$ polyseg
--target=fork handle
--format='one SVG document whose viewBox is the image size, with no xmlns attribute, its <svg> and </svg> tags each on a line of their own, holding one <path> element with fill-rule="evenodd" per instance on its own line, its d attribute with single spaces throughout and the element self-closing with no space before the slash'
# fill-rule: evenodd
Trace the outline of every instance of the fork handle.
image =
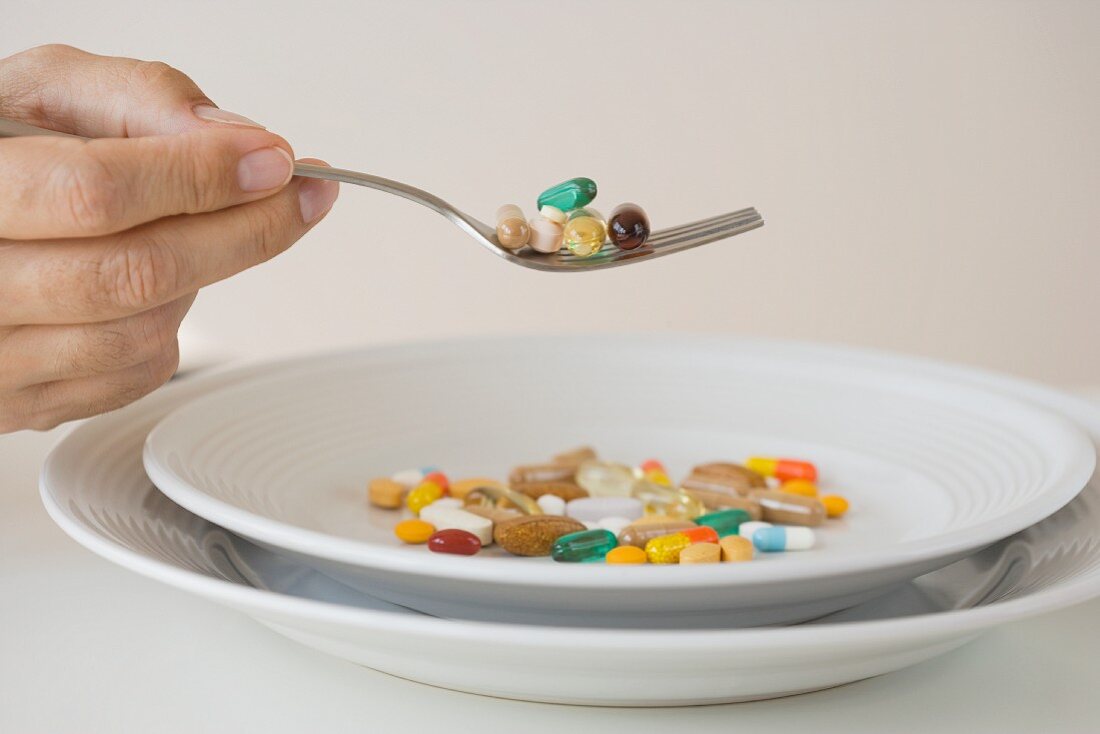
<svg viewBox="0 0 1100 734">
<path fill-rule="evenodd" d="M 303 177 L 333 180 L 380 190 L 408 199 L 428 207 L 453 220 L 457 211 L 454 207 L 433 194 L 394 180 L 349 170 L 296 162 L 294 166 L 294 175 Z M 43 128 L 0 117 L 0 138 L 35 136 L 50 136 L 89 140 L 90 138 Z"/>
</svg>

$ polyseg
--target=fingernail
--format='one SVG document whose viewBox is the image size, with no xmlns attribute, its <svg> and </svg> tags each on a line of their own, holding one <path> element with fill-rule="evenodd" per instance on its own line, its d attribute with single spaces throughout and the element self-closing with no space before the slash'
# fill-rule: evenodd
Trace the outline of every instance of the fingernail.
<svg viewBox="0 0 1100 734">
<path fill-rule="evenodd" d="M 334 181 L 306 178 L 299 184 L 299 193 L 300 207 L 303 220 L 306 224 L 312 223 L 330 209 L 339 194 L 339 185 Z"/>
<path fill-rule="evenodd" d="M 286 151 L 276 146 L 253 151 L 240 158 L 237 170 L 239 186 L 244 192 L 255 192 L 269 190 L 286 184 L 291 178 L 293 171 L 293 161 Z"/>
<path fill-rule="evenodd" d="M 198 105 L 193 108 L 193 113 L 201 119 L 213 122 L 248 126 L 266 129 L 264 125 L 238 114 L 209 105 Z"/>
</svg>

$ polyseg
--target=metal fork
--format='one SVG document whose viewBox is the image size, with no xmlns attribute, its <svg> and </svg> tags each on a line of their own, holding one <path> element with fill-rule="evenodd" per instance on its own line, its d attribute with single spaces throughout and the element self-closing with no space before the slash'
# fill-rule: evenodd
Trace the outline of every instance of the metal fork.
<svg viewBox="0 0 1100 734">
<path fill-rule="evenodd" d="M 486 249 L 512 263 L 537 270 L 552 272 L 580 272 L 636 263 L 679 252 L 734 236 L 762 226 L 764 222 L 759 213 L 752 207 L 653 232 L 645 245 L 634 250 L 621 250 L 607 241 L 597 254 L 587 257 L 578 257 L 565 250 L 556 254 L 544 254 L 528 249 L 513 252 L 498 245 L 495 228 L 461 211 L 433 194 L 397 181 L 359 172 L 310 164 L 298 163 L 294 169 L 294 175 L 333 180 L 379 190 L 405 198 L 427 207 L 443 215 Z M 0 138 L 33 135 L 80 137 L 0 118 Z"/>
</svg>

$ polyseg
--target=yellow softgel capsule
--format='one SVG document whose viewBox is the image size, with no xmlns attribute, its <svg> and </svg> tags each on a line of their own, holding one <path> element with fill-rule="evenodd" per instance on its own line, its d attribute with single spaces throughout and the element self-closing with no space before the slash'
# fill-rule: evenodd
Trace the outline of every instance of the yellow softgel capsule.
<svg viewBox="0 0 1100 734">
<path fill-rule="evenodd" d="M 832 518 L 837 518 L 842 516 L 849 510 L 849 503 L 844 497 L 837 495 L 827 495 L 820 498 L 820 500 L 825 507 L 827 517 Z"/>
<path fill-rule="evenodd" d="M 644 477 L 651 482 L 662 486 L 671 487 L 673 486 L 672 482 L 668 475 L 663 471 L 659 469 L 653 469 L 644 472 Z"/>
<path fill-rule="evenodd" d="M 430 523 L 417 519 L 409 519 L 400 522 L 394 527 L 394 532 L 397 537 L 404 542 L 410 544 L 424 544 L 435 532 L 436 528 Z"/>
<path fill-rule="evenodd" d="M 691 545 L 691 540 L 681 533 L 676 533 L 651 539 L 646 544 L 645 553 L 650 563 L 659 564 L 671 564 L 678 563 L 680 554 L 683 550 Z"/>
<path fill-rule="evenodd" d="M 575 255 L 579 257 L 588 257 L 600 251 L 607 237 L 607 229 L 606 224 L 600 216 L 594 212 L 582 209 L 572 213 L 563 230 L 563 238 L 565 246 Z"/>
<path fill-rule="evenodd" d="M 416 515 L 424 508 L 442 497 L 444 493 L 443 489 L 437 483 L 430 481 L 425 481 L 418 485 L 407 494 L 406 499 L 406 507 Z"/>
<path fill-rule="evenodd" d="M 647 554 L 643 549 L 635 546 L 623 545 L 613 549 L 604 557 L 607 564 L 643 564 L 647 563 Z"/>
<path fill-rule="evenodd" d="M 808 497 L 818 497 L 818 487 L 811 481 L 794 479 L 784 482 L 779 487 L 780 491 Z"/>
</svg>

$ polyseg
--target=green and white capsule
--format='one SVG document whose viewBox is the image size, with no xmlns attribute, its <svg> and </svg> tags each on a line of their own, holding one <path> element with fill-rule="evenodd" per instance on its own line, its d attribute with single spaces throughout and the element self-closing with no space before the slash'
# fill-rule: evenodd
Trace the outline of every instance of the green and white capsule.
<svg viewBox="0 0 1100 734">
<path fill-rule="evenodd" d="M 811 549 L 815 543 L 815 534 L 813 530 L 807 527 L 797 526 L 774 526 L 757 529 L 751 537 L 755 547 L 762 552 L 799 551 Z"/>
</svg>

